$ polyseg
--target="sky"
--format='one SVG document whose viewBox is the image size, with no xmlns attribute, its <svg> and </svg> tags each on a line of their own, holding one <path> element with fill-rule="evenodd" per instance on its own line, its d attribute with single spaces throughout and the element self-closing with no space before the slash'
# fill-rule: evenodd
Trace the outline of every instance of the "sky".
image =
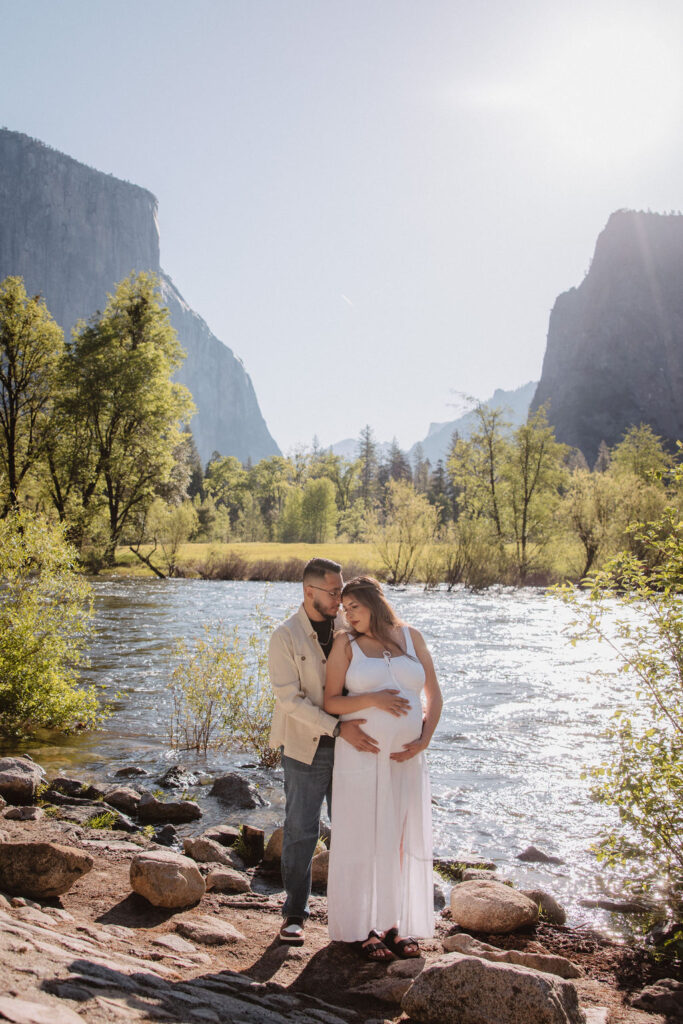
<svg viewBox="0 0 683 1024">
<path fill-rule="evenodd" d="M 512 389 L 540 376 L 550 311 L 558 294 L 582 283 L 599 233 L 617 208 L 679 211 L 683 206 L 683 4 L 678 0 L 477 0 L 33 0 L 0 0 L 0 125 L 39 139 L 87 164 L 150 189 L 158 199 L 162 265 L 192 307 L 246 365 L 270 431 L 285 453 L 316 438 L 326 447 L 371 425 L 379 441 L 395 437 L 404 449 L 425 436 L 430 423 L 455 419 L 466 395 L 486 400 L 497 387 Z"/>
</svg>

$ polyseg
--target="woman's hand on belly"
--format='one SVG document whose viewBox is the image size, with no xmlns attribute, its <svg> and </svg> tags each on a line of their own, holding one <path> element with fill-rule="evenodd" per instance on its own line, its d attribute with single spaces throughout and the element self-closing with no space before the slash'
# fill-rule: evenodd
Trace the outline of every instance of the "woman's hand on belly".
<svg viewBox="0 0 683 1024">
<path fill-rule="evenodd" d="M 420 736 L 418 738 L 409 742 L 404 744 L 402 750 L 391 753 L 389 758 L 397 762 L 404 762 L 416 756 L 427 748 L 428 744 Z"/>
<path fill-rule="evenodd" d="M 401 691 L 397 689 L 384 689 L 368 695 L 373 698 L 373 706 L 378 709 L 389 713 L 397 717 L 407 714 L 411 707 L 411 702 L 401 695 Z"/>
</svg>

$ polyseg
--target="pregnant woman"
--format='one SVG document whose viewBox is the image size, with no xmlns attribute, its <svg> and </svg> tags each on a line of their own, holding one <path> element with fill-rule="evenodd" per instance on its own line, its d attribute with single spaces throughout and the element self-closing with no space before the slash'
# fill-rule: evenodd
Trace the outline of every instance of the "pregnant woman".
<svg viewBox="0 0 683 1024">
<path fill-rule="evenodd" d="M 358 943 L 365 958 L 377 961 L 420 956 L 416 937 L 433 935 L 433 898 L 431 804 L 429 780 L 424 754 L 439 720 L 443 702 L 430 655 L 419 631 L 400 622 L 376 579 L 362 575 L 346 584 L 342 592 L 342 602 L 349 630 L 336 636 L 327 666 L 324 709 L 344 720 L 358 719 L 369 738 L 366 750 L 358 750 L 340 738 L 336 740 L 332 793 L 332 834 L 328 886 L 329 935 L 333 939 Z"/>
</svg>

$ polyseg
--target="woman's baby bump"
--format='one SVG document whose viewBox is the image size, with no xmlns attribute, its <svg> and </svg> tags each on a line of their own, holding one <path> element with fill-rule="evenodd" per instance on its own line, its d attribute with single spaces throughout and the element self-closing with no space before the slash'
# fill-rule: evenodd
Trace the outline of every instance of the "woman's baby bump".
<svg viewBox="0 0 683 1024">
<path fill-rule="evenodd" d="M 423 712 L 419 694 L 401 689 L 399 695 L 409 702 L 408 711 L 397 716 L 389 712 L 376 707 L 367 708 L 360 712 L 356 712 L 341 716 L 345 720 L 365 718 L 366 722 L 362 727 L 365 732 L 376 740 L 382 752 L 397 752 L 402 750 L 403 745 L 418 738 L 421 733 Z"/>
</svg>

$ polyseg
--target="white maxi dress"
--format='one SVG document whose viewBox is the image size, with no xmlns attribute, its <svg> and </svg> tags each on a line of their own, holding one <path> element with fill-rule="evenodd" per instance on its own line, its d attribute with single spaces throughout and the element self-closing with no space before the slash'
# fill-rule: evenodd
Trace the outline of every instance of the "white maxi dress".
<svg viewBox="0 0 683 1024">
<path fill-rule="evenodd" d="M 400 934 L 422 938 L 434 935 L 431 797 L 428 770 L 423 752 L 404 762 L 391 761 L 390 755 L 421 735 L 423 713 L 421 695 L 425 680 L 424 668 L 417 658 L 409 628 L 403 627 L 407 656 L 367 657 L 355 641 L 351 641 L 352 657 L 345 679 L 349 696 L 395 687 L 410 703 L 409 713 L 398 717 L 374 707 L 340 716 L 343 720 L 366 718 L 363 729 L 378 742 L 379 754 L 359 751 L 341 738 L 336 739 L 332 794 L 332 821 L 328 887 L 328 918 L 330 939 L 349 942 L 366 939 L 371 929 L 383 931 L 397 925 Z"/>
</svg>

